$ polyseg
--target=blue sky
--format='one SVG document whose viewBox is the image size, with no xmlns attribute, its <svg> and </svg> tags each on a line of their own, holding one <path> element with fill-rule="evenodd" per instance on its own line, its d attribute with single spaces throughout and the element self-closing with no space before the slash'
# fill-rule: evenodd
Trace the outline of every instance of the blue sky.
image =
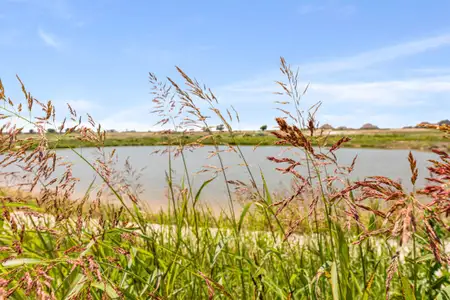
<svg viewBox="0 0 450 300">
<path fill-rule="evenodd" d="M 383 127 L 400 127 L 424 121 L 437 121 L 450 117 L 450 25 L 448 18 L 450 2 L 445 0 L 425 1 L 344 1 L 334 0 L 312 1 L 244 1 L 240 0 L 210 1 L 78 0 L 0 0 L 0 76 L 10 97 L 20 99 L 20 90 L 14 75 L 19 75 L 36 98 L 43 100 L 52 99 L 63 112 L 68 101 L 80 112 L 89 112 L 108 129 L 150 130 L 157 118 L 149 114 L 152 108 L 148 72 L 154 72 L 161 77 L 176 76 L 174 66 L 179 66 L 215 91 L 224 106 L 233 105 L 241 113 L 240 129 L 257 129 L 263 124 L 274 125 L 273 119 L 278 113 L 273 102 L 281 99 L 271 93 L 279 90 L 273 81 L 281 78 L 278 69 L 279 56 L 283 56 L 292 64 L 299 67 L 302 84 L 312 83 L 303 103 L 305 108 L 320 100 L 324 102 L 319 116 L 321 123 L 358 127 L 367 121 Z"/>
</svg>

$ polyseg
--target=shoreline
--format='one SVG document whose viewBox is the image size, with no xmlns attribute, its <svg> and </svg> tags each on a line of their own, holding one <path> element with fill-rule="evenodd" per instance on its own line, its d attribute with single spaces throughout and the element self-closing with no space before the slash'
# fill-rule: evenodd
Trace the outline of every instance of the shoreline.
<svg viewBox="0 0 450 300">
<path fill-rule="evenodd" d="M 324 135 L 327 139 L 325 147 L 329 147 L 344 137 L 348 137 L 352 140 L 344 144 L 342 148 L 358 149 L 369 148 L 375 149 L 416 150 L 429 152 L 434 148 L 441 150 L 450 150 L 450 140 L 445 139 L 442 133 L 436 130 L 420 129 L 413 130 L 409 129 L 385 129 L 381 130 L 362 130 L 340 131 L 325 131 Z M 105 142 L 103 147 L 163 146 L 185 144 L 183 145 L 194 144 L 198 139 L 203 138 L 202 145 L 214 145 L 212 138 L 204 138 L 208 135 L 203 132 L 175 132 L 171 133 L 151 132 L 122 132 L 120 133 L 107 133 Z M 281 145 L 276 145 L 277 138 L 269 132 L 245 131 L 236 131 L 233 137 L 225 132 L 218 132 L 214 134 L 216 142 L 223 145 L 258 146 L 256 147 L 269 146 L 283 146 Z M 49 144 L 51 148 L 59 149 L 72 148 L 89 148 L 99 146 L 93 143 L 78 140 L 79 134 L 48 134 Z M 38 137 L 37 135 L 29 134 L 21 134 L 24 139 L 29 138 Z M 317 140 L 313 145 L 317 146 Z"/>
</svg>

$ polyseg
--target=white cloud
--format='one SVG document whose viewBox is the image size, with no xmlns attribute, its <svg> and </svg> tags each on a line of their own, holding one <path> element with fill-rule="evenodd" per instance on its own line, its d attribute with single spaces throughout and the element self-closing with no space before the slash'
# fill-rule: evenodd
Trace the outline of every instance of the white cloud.
<svg viewBox="0 0 450 300">
<path fill-rule="evenodd" d="M 301 109 L 307 109 L 313 104 L 319 101 L 323 101 L 323 105 L 319 112 L 319 119 L 322 124 L 329 123 L 335 126 L 346 126 L 358 128 L 364 123 L 370 122 L 382 127 L 400 127 L 408 125 L 413 125 L 425 120 L 433 121 L 443 119 L 447 108 L 435 113 L 430 116 L 429 108 L 440 104 L 443 99 L 450 98 L 450 76 L 446 77 L 428 77 L 400 80 L 365 82 L 333 83 L 312 83 L 301 104 Z M 278 89 L 273 83 L 272 87 L 260 86 L 247 90 L 214 90 L 221 104 L 227 108 L 231 103 L 238 110 L 242 123 L 232 125 L 237 129 L 258 129 L 262 120 L 272 127 L 273 119 L 281 113 L 272 109 L 279 106 L 274 104 L 275 100 L 283 101 L 287 99 L 270 93 Z M 160 130 L 162 127 L 154 127 L 159 118 L 149 113 L 152 109 L 150 105 L 141 105 L 110 114 L 105 118 L 97 120 L 103 127 L 108 129 L 145 131 L 149 130 Z M 220 121 L 213 119 L 207 119 L 213 125 Z"/>
<path fill-rule="evenodd" d="M 48 46 L 56 49 L 60 49 L 62 47 L 62 43 L 59 41 L 57 37 L 41 29 L 38 30 L 38 35 L 44 43 Z"/>
<path fill-rule="evenodd" d="M 431 72 L 421 75 L 428 75 L 399 80 L 388 81 L 381 79 L 370 81 L 364 81 L 346 82 L 339 79 L 339 72 L 358 69 L 365 69 L 379 63 L 421 53 L 436 48 L 450 45 L 450 34 L 442 35 L 418 40 L 365 52 L 349 57 L 332 61 L 301 65 L 300 70 L 303 78 L 316 74 L 315 78 L 312 82 L 306 98 L 312 102 L 319 101 L 332 102 L 364 103 L 371 105 L 399 106 L 403 105 L 418 104 L 436 94 L 441 93 L 448 93 L 450 98 L 450 76 L 438 76 Z M 233 103 L 240 102 L 247 102 L 270 101 L 275 98 L 272 93 L 281 89 L 274 84 L 274 79 L 280 79 L 280 74 L 274 72 L 270 78 L 268 75 L 252 80 L 239 82 L 218 88 L 217 92 L 225 101 Z M 331 73 L 336 73 L 337 81 L 325 82 L 322 78 L 326 78 Z M 305 86 L 308 82 L 304 82 L 299 86 Z M 416 71 L 415 76 L 419 75 Z"/>
<path fill-rule="evenodd" d="M 450 45 L 450 34 L 444 34 L 364 52 L 356 55 L 339 59 L 300 65 L 301 79 L 313 78 L 309 89 L 302 101 L 302 108 L 306 109 L 311 105 L 319 101 L 323 101 L 320 117 L 321 123 L 330 123 L 335 126 L 343 125 L 347 126 L 358 127 L 367 122 L 375 123 L 380 126 L 398 127 L 415 124 L 424 120 L 442 119 L 445 110 L 449 108 L 448 99 L 450 99 L 450 68 L 444 65 L 437 68 L 429 68 L 400 70 L 400 74 L 409 74 L 406 78 L 396 79 L 386 65 L 373 69 L 381 63 L 424 53 L 428 51 Z M 284 101 L 272 93 L 282 89 L 273 82 L 281 77 L 280 73 L 274 71 L 251 80 L 243 81 L 220 87 L 215 90 L 222 103 L 233 104 L 246 107 L 247 111 L 240 111 L 242 120 L 250 118 L 255 121 L 255 113 L 264 108 L 270 108 L 272 103 L 277 100 Z M 344 79 L 348 71 L 358 71 L 366 76 L 368 70 L 378 70 L 371 77 L 365 76 L 364 80 L 352 80 Z M 301 88 L 308 83 L 304 81 L 299 84 Z M 385 74 L 394 79 L 387 80 Z M 439 110 L 435 107 L 444 107 Z"/>
<path fill-rule="evenodd" d="M 323 112 L 320 116 L 321 123 L 330 123 L 335 126 L 343 125 L 357 127 L 368 121 L 377 125 L 394 127 L 398 126 L 413 125 L 420 121 L 435 118 L 445 113 L 438 112 L 430 116 L 430 111 L 426 112 L 421 116 L 422 110 L 438 104 L 450 97 L 450 76 L 441 76 L 444 72 L 438 73 L 430 69 L 419 72 L 407 72 L 413 77 L 398 79 L 386 80 L 383 76 L 383 72 L 377 74 L 373 80 L 364 80 L 343 81 L 340 72 L 359 70 L 366 70 L 380 63 L 419 54 L 434 49 L 450 45 L 450 33 L 368 51 L 352 56 L 334 60 L 301 65 L 300 69 L 304 78 L 312 75 L 316 75 L 305 98 L 302 108 L 308 108 L 312 104 L 318 101 L 324 101 Z M 234 104 L 240 113 L 242 122 L 241 129 L 257 129 L 260 125 L 251 125 L 258 123 L 264 118 L 271 117 L 271 113 L 265 112 L 272 107 L 275 100 L 283 100 L 271 93 L 280 90 L 273 81 L 279 78 L 278 72 L 272 72 L 256 79 L 237 83 L 213 89 L 223 105 Z M 151 105 L 138 105 L 128 109 L 111 113 L 105 118 L 98 120 L 104 128 L 122 130 L 126 129 L 139 131 L 158 130 L 153 126 L 157 121 L 157 117 L 149 114 L 151 110 Z M 130 47 L 130 55 L 135 51 Z M 334 74 L 331 80 L 329 74 Z M 389 68 L 382 71 L 389 72 Z M 301 87 L 307 83 L 303 82 Z"/>
<path fill-rule="evenodd" d="M 433 95 L 440 93 L 445 93 L 450 95 L 450 76 L 448 77 L 429 77 L 413 78 L 404 80 L 386 81 L 360 82 L 335 83 L 315 82 L 311 83 L 305 96 L 308 102 L 324 101 L 328 103 L 364 103 L 371 106 L 399 106 L 419 104 L 428 99 Z M 222 99 L 228 103 L 257 102 L 264 100 L 269 101 L 282 100 L 277 96 L 271 94 L 276 91 L 282 90 L 274 84 L 268 85 L 263 85 L 227 87 L 218 91 Z M 302 82 L 299 87 L 306 86 L 306 82 Z"/>
<path fill-rule="evenodd" d="M 424 103 L 424 101 L 432 101 L 432 95 L 440 93 L 447 93 L 450 97 L 450 77 L 439 78 L 434 78 L 420 78 L 398 81 L 384 81 L 365 83 L 345 83 L 327 84 L 325 83 L 311 84 L 308 96 L 314 97 L 314 99 L 327 101 L 331 103 L 335 102 L 352 103 L 363 103 L 373 106 L 406 106 Z"/>
<path fill-rule="evenodd" d="M 384 62 L 415 55 L 434 49 L 450 45 L 450 33 L 421 39 L 368 51 L 351 56 L 343 58 L 294 66 L 294 69 L 298 67 L 303 78 L 318 77 L 347 71 L 362 70 Z M 257 91 L 263 89 L 273 91 L 273 81 L 280 78 L 279 71 L 273 71 L 257 77 L 251 80 L 246 80 L 222 87 L 222 89 L 237 91 Z"/>
<path fill-rule="evenodd" d="M 148 131 L 157 121 L 150 113 L 152 107 L 149 105 L 138 105 L 136 106 L 121 110 L 117 112 L 109 114 L 107 118 L 99 119 L 98 122 L 105 128 L 107 129 L 124 130 Z"/>
<path fill-rule="evenodd" d="M 332 61 L 308 64 L 300 66 L 300 70 L 308 74 L 313 73 L 331 73 L 366 68 L 376 64 L 393 60 L 403 57 L 415 55 L 433 49 L 450 45 L 450 34 L 445 34 L 437 36 L 399 44 L 361 53 L 357 55 Z"/>
</svg>

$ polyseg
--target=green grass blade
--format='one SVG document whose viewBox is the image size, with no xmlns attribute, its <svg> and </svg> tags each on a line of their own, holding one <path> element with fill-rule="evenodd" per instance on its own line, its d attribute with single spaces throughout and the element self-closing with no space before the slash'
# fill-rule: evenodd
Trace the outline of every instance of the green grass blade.
<svg viewBox="0 0 450 300">
<path fill-rule="evenodd" d="M 412 287 L 409 281 L 405 276 L 401 276 L 402 291 L 403 293 L 404 299 L 409 300 L 415 300 L 416 298 L 413 291 Z"/>
<path fill-rule="evenodd" d="M 70 286 L 70 289 L 65 298 L 66 299 L 74 299 L 80 292 L 83 288 L 87 280 L 86 276 L 82 274 L 77 274 L 77 275 L 73 281 Z"/>
<path fill-rule="evenodd" d="M 244 207 L 241 213 L 238 225 L 238 232 L 240 232 L 242 228 L 243 223 L 246 215 L 248 212 L 250 208 L 253 203 L 247 203 Z"/>
<path fill-rule="evenodd" d="M 116 299 L 120 297 L 119 296 L 112 286 L 108 283 L 95 282 L 91 283 L 91 286 L 103 291 L 112 299 Z"/>
<path fill-rule="evenodd" d="M 207 185 L 213 181 L 216 177 L 212 177 L 214 178 L 211 178 L 202 183 L 202 184 L 196 194 L 194 198 L 194 202 L 193 205 L 195 206 L 198 201 L 202 191 Z"/>
<path fill-rule="evenodd" d="M 263 185 L 264 192 L 265 196 L 265 199 L 268 205 L 271 205 L 273 201 L 271 195 L 271 194 L 266 181 L 263 173 L 261 169 L 260 171 L 261 177 Z"/>
<path fill-rule="evenodd" d="M 6 268 L 13 268 L 18 267 L 24 265 L 46 264 L 49 263 L 41 259 L 27 258 L 17 258 L 19 259 L 14 259 L 8 260 L 2 263 L 2 266 Z"/>
<path fill-rule="evenodd" d="M 331 277 L 332 295 L 334 300 L 339 300 L 339 284 L 338 280 L 337 267 L 336 262 L 333 262 L 331 266 Z"/>
</svg>

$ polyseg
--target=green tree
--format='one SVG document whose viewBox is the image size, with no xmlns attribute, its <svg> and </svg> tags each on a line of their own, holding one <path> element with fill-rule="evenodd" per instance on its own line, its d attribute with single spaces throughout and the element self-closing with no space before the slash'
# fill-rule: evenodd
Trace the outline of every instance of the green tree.
<svg viewBox="0 0 450 300">
<path fill-rule="evenodd" d="M 223 126 L 225 125 L 221 124 L 216 126 L 216 130 L 221 131 L 223 131 L 225 127 Z"/>
<path fill-rule="evenodd" d="M 267 129 L 267 125 L 262 125 L 260 128 L 262 132 L 263 130 L 263 132 Z"/>
</svg>

